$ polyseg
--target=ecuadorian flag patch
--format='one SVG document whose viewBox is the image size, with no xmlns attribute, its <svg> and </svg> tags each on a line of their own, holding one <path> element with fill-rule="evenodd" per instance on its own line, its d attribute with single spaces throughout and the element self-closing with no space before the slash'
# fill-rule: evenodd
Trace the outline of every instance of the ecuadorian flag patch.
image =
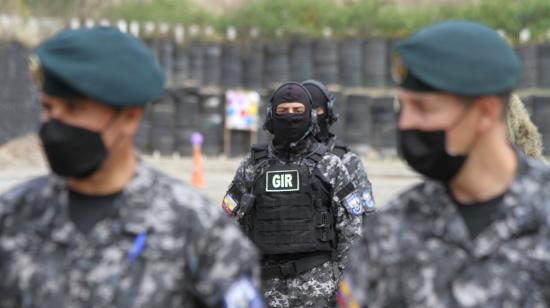
<svg viewBox="0 0 550 308">
<path fill-rule="evenodd" d="M 226 195 L 223 200 L 222 206 L 224 210 L 228 215 L 233 216 L 233 214 L 238 205 L 231 194 L 226 194 Z"/>
</svg>

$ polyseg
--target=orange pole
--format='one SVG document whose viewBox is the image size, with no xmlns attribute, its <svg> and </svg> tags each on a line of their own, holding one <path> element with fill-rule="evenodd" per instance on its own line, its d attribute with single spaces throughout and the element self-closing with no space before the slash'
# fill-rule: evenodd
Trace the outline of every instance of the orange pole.
<svg viewBox="0 0 550 308">
<path fill-rule="evenodd" d="M 202 156 L 201 145 L 197 144 L 193 146 L 193 169 L 191 183 L 194 187 L 201 188 L 205 186 L 203 171 L 202 166 Z"/>
</svg>

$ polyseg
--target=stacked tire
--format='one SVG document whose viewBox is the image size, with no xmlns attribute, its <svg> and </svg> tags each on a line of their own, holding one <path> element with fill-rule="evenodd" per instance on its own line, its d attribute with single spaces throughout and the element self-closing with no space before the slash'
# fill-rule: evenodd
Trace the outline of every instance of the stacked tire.
<svg viewBox="0 0 550 308">
<path fill-rule="evenodd" d="M 200 98 L 197 89 L 179 89 L 174 92 L 174 98 L 176 110 L 175 115 L 176 115 L 175 126 L 175 151 L 183 156 L 187 156 L 192 155 L 191 137 L 192 133 L 199 130 L 200 118 Z"/>
<path fill-rule="evenodd" d="M 200 131 L 204 137 L 204 142 L 202 147 L 203 151 L 206 155 L 213 156 L 220 155 L 223 151 L 224 116 L 225 109 L 224 98 L 221 93 L 203 93 L 200 97 L 200 115 L 201 120 Z"/>
<path fill-rule="evenodd" d="M 315 78 L 324 83 L 328 85 L 333 84 L 339 84 L 339 74 L 338 67 L 339 63 L 338 50 L 338 45 L 336 41 L 323 39 L 316 42 L 314 52 L 314 58 Z"/>
<path fill-rule="evenodd" d="M 366 85 L 370 87 L 381 87 L 386 86 L 388 78 L 388 41 L 385 39 L 374 38 L 366 41 L 364 47 L 364 74 L 366 81 Z"/>
<path fill-rule="evenodd" d="M 544 147 L 543 154 L 547 156 L 550 155 L 550 121 L 547 120 L 550 119 L 550 96 L 532 96 L 532 110 L 533 108 L 532 120 L 539 130 L 541 134 Z"/>
<path fill-rule="evenodd" d="M 174 152 L 175 146 L 175 138 L 174 134 L 175 122 L 175 104 L 170 94 L 166 94 L 163 98 L 151 106 L 151 118 L 152 122 L 151 135 L 151 146 L 154 151 L 158 151 L 163 155 L 170 155 Z"/>
<path fill-rule="evenodd" d="M 363 73 L 361 69 L 363 61 L 362 51 L 362 42 L 360 39 L 350 38 L 342 41 L 339 47 L 340 57 L 340 84 L 345 87 L 361 87 L 363 84 Z"/>
<path fill-rule="evenodd" d="M 255 89 L 259 89 L 263 87 L 264 61 L 264 46 L 262 42 L 258 40 L 252 40 L 243 46 L 242 51 L 243 84 L 245 88 Z"/>
<path fill-rule="evenodd" d="M 234 88 L 238 87 L 242 85 L 242 71 L 241 50 L 240 45 L 234 42 L 230 42 L 223 45 L 222 58 L 222 63 L 221 84 L 223 87 Z"/>
<path fill-rule="evenodd" d="M 369 96 L 362 94 L 352 94 L 347 97 L 345 119 L 345 132 L 344 139 L 347 145 L 356 148 L 368 143 L 370 143 L 372 135 L 372 128 L 371 124 L 372 120 L 370 107 L 371 103 L 371 100 Z"/>
<path fill-rule="evenodd" d="M 222 69 L 221 71 L 222 63 L 222 48 L 220 44 L 216 43 L 210 43 L 205 46 L 204 52 L 204 57 L 202 79 L 202 84 L 208 86 L 219 86 L 220 84 Z"/>
<path fill-rule="evenodd" d="M 290 79 L 298 82 L 303 81 L 307 79 L 311 79 L 314 75 L 313 63 L 312 58 L 312 44 L 311 40 L 304 38 L 296 39 L 292 41 L 290 49 Z"/>
<path fill-rule="evenodd" d="M 266 46 L 266 71 L 265 80 L 268 87 L 272 87 L 275 85 L 289 80 L 290 74 L 289 67 L 290 69 L 289 56 L 289 45 L 287 41 L 279 40 L 281 41 L 273 41 Z"/>
<path fill-rule="evenodd" d="M 390 155 L 395 155 L 396 151 L 396 126 L 397 116 L 393 106 L 394 99 L 391 97 L 380 97 L 371 99 L 371 126 L 370 131 L 372 132 L 369 141 L 373 148 L 374 148 L 383 154 Z"/>
</svg>

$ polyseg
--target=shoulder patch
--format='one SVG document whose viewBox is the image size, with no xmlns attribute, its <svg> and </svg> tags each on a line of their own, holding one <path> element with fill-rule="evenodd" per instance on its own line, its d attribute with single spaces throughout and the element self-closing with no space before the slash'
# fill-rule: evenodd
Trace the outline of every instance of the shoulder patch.
<svg viewBox="0 0 550 308">
<path fill-rule="evenodd" d="M 339 289 L 336 293 L 336 297 L 338 304 L 339 308 L 360 308 L 360 306 L 357 300 L 353 296 L 349 281 L 345 276 L 341 281 L 339 285 Z"/>
<path fill-rule="evenodd" d="M 342 199 L 342 204 L 346 209 L 350 215 L 355 216 L 359 216 L 363 214 L 365 210 L 365 208 L 363 204 L 363 198 L 361 194 L 358 190 L 356 190 L 346 196 Z"/>
<path fill-rule="evenodd" d="M 228 291 L 224 294 L 223 301 L 223 307 L 228 308 L 260 308 L 264 307 L 262 297 L 258 289 L 256 288 L 248 277 L 242 277 L 231 285 Z"/>
<path fill-rule="evenodd" d="M 364 206 L 367 213 L 375 211 L 375 202 L 371 190 L 367 188 L 364 188 L 360 190 L 360 191 L 363 203 L 363 207 Z"/>
<path fill-rule="evenodd" d="M 234 213 L 237 207 L 238 207 L 238 203 L 235 200 L 231 193 L 227 193 L 224 198 L 222 203 L 222 207 L 227 214 L 231 216 L 234 216 Z"/>
</svg>

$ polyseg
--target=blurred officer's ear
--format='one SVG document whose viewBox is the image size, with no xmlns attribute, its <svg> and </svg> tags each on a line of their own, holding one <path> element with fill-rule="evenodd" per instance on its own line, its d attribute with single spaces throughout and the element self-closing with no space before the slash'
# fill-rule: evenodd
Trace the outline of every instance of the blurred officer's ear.
<svg viewBox="0 0 550 308">
<path fill-rule="evenodd" d="M 133 106 L 131 107 L 125 107 L 120 109 L 119 112 L 121 132 L 125 135 L 133 136 L 137 132 L 144 113 L 144 108 L 140 106 Z"/>
<path fill-rule="evenodd" d="M 486 131 L 495 125 L 496 122 L 502 122 L 504 119 L 504 115 L 506 111 L 506 107 L 502 102 L 499 96 L 493 95 L 488 96 L 483 96 L 475 99 L 472 103 L 476 105 L 479 113 L 479 120 L 478 129 L 482 132 Z"/>
</svg>

